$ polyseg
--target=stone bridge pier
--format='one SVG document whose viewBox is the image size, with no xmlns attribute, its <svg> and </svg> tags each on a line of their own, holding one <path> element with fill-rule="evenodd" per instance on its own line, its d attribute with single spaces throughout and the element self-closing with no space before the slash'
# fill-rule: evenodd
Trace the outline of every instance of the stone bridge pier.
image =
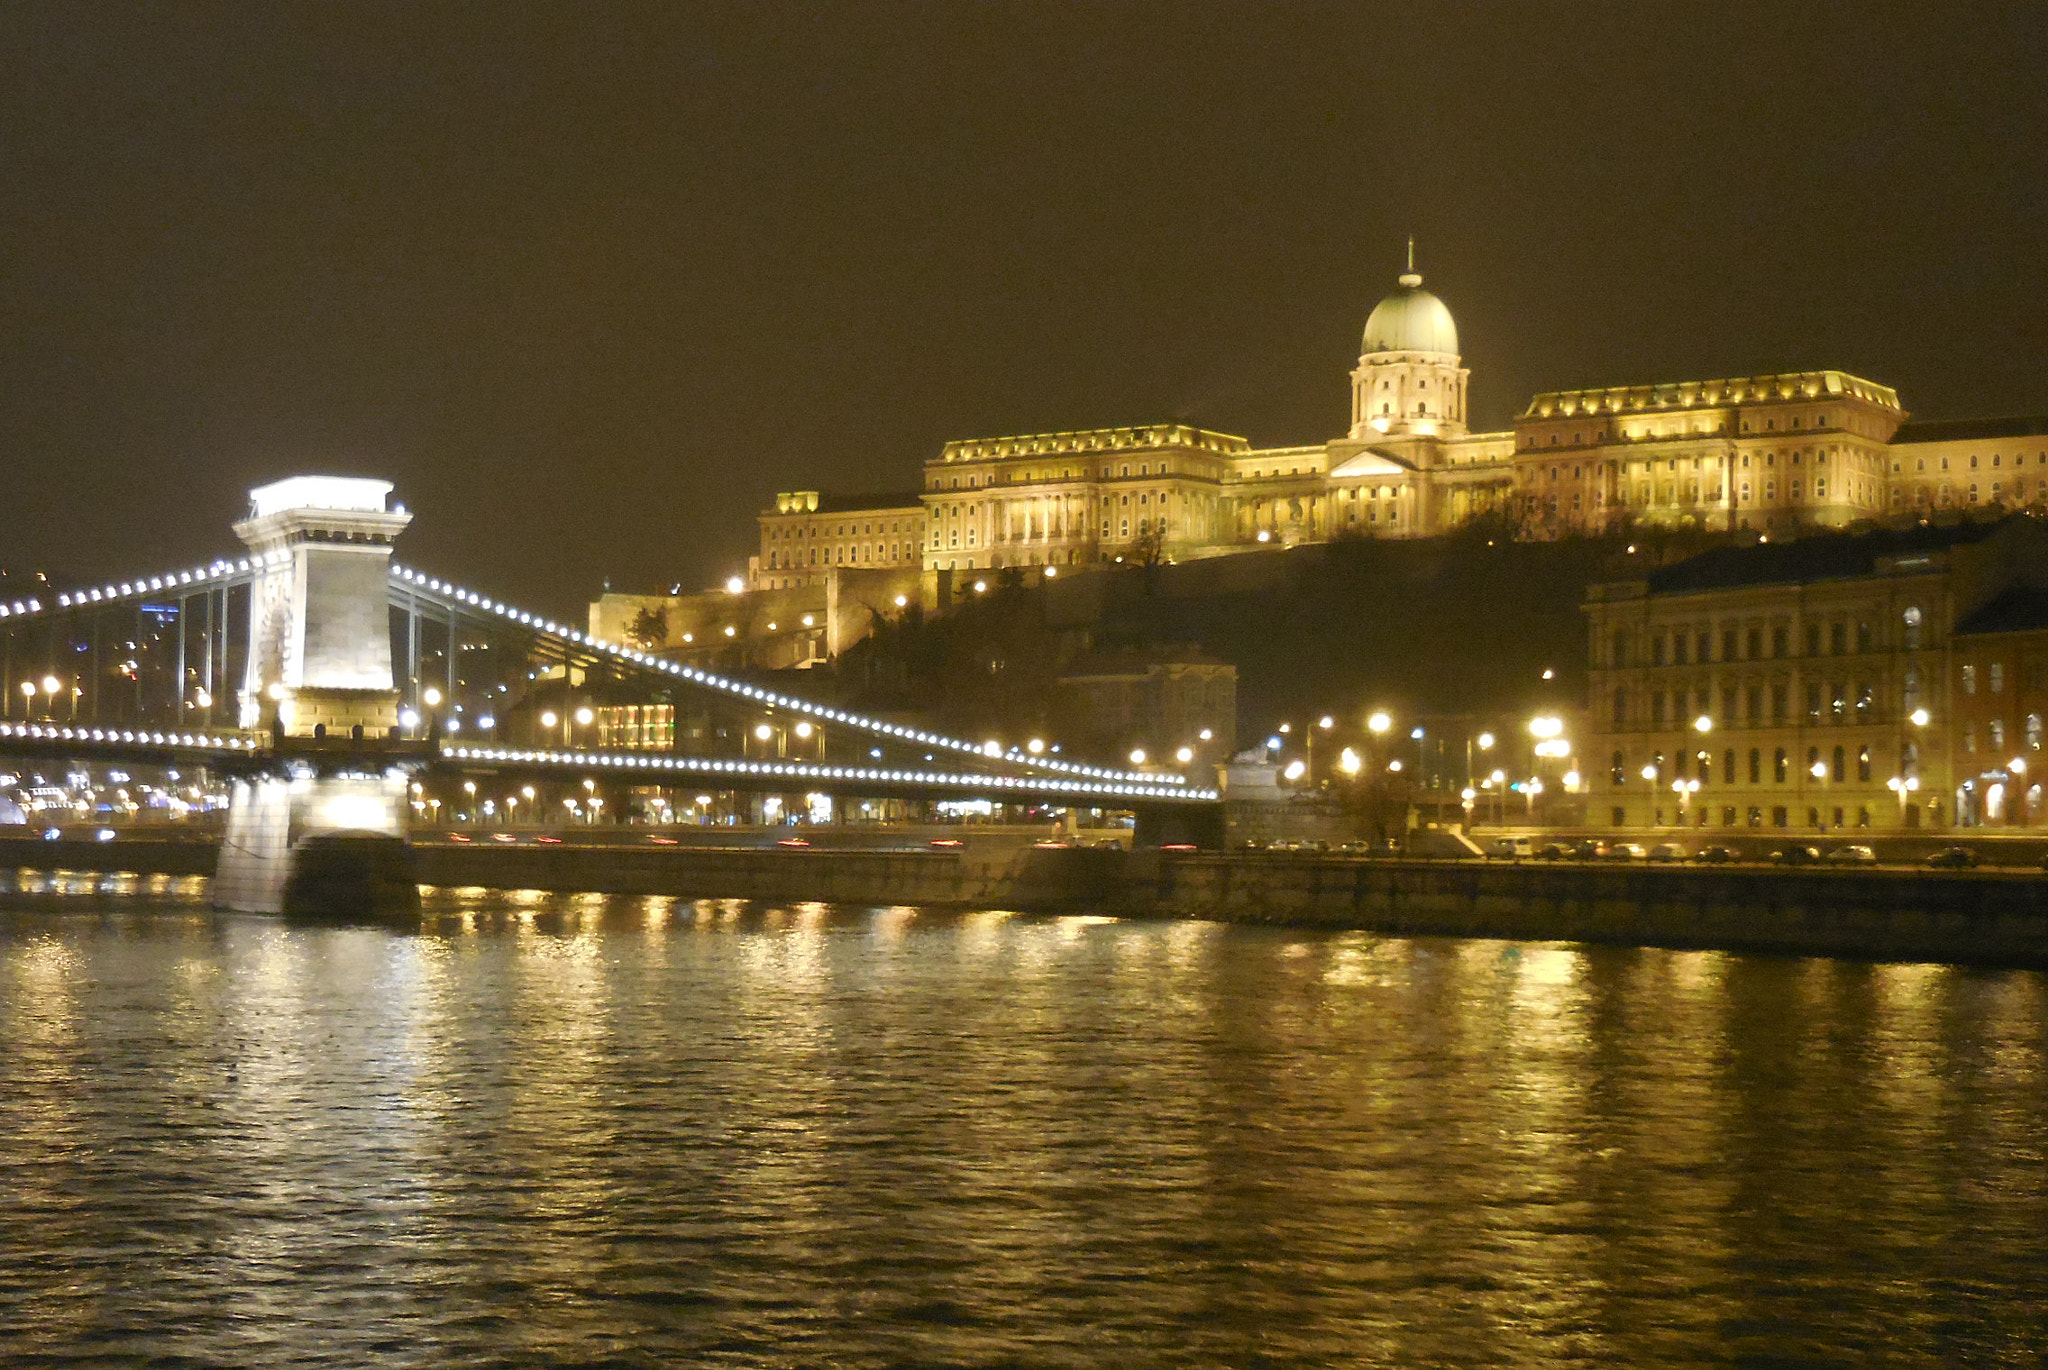
<svg viewBox="0 0 2048 1370">
<path fill-rule="evenodd" d="M 400 699 L 392 673 L 387 582 L 393 541 L 411 520 L 403 509 L 389 507 L 389 481 L 302 475 L 254 489 L 249 517 L 233 526 L 259 566 L 250 599 L 250 647 L 238 703 L 243 727 L 268 727 L 277 739 L 274 771 L 236 781 L 212 897 L 219 907 L 252 912 L 289 912 L 287 894 L 305 882 L 293 879 L 314 849 L 384 851 L 377 859 L 388 864 L 403 843 L 409 809 L 409 768 L 396 745 Z M 359 881 L 326 879 L 329 890 L 352 890 Z"/>
</svg>

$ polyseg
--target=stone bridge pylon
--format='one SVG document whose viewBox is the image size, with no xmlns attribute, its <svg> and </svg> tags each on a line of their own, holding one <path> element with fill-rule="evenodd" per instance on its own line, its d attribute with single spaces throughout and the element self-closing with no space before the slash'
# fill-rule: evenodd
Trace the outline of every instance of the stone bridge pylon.
<svg viewBox="0 0 2048 1370">
<path fill-rule="evenodd" d="M 387 583 L 394 540 L 412 516 L 388 505 L 392 484 L 376 479 L 298 476 L 252 490 L 250 515 L 233 528 L 251 550 L 256 569 L 251 589 L 249 650 L 238 705 L 241 725 L 271 730 L 281 764 L 275 773 L 236 780 L 213 895 L 216 905 L 241 911 L 281 912 L 295 852 L 309 835 L 343 831 L 404 836 L 409 780 L 395 748 L 401 699 L 393 678 Z"/>
</svg>

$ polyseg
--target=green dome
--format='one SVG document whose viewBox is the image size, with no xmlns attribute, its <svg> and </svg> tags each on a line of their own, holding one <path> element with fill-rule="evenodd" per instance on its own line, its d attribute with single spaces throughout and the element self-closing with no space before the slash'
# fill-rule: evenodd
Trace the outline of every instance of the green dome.
<svg viewBox="0 0 2048 1370">
<path fill-rule="evenodd" d="M 1399 277 L 1400 287 L 1381 301 L 1371 312 L 1364 331 L 1362 352 L 1429 352 L 1456 355 L 1459 350 L 1455 325 L 1449 310 L 1437 296 L 1421 288 L 1422 276 L 1412 272 Z"/>
</svg>

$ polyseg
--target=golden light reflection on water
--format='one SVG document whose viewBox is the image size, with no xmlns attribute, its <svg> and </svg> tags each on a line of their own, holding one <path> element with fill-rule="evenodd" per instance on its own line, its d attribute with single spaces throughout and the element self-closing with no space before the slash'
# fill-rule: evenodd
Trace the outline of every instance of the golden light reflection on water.
<svg viewBox="0 0 2048 1370">
<path fill-rule="evenodd" d="M 1711 1349 L 1759 1363 L 1829 1354 L 1933 1363 L 2029 1363 L 2041 1339 L 1997 1307 L 2038 1287 L 2048 1003 L 2043 976 L 1092 918 L 439 890 L 424 937 L 300 929 L 182 911 L 0 921 L 0 1080 L 35 1126 L 0 1133 L 0 1249 L 66 1253 L 0 1288 L 0 1324 L 81 1339 L 123 1287 L 122 1317 L 194 1363 L 251 1363 L 251 1327 L 303 1360 L 437 1363 L 984 1363 L 1104 1364 L 1654 1364 Z M 95 1210 L 121 1228 L 191 1234 L 181 1262 L 108 1240 Z M 90 1148 L 69 1149 L 80 1116 L 95 1120 Z"/>
</svg>

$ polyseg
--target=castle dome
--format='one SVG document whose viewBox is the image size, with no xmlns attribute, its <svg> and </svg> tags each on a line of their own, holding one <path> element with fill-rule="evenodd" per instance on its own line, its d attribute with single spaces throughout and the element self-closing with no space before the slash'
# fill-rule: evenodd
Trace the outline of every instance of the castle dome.
<svg viewBox="0 0 2048 1370">
<path fill-rule="evenodd" d="M 1437 296 L 1422 288 L 1422 275 L 1411 271 L 1399 277 L 1399 288 L 1379 302 L 1368 317 L 1363 338 L 1363 352 L 1424 352 L 1457 355 L 1459 350 L 1455 325 L 1449 310 Z"/>
</svg>

